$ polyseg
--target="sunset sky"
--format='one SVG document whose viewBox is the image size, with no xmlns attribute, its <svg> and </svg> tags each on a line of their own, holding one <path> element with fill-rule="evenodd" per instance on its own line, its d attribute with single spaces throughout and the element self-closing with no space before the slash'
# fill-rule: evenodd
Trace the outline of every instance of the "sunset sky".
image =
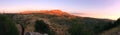
<svg viewBox="0 0 120 35">
<path fill-rule="evenodd" d="M 58 9 L 72 14 L 85 17 L 89 17 L 100 18 L 104 18 L 116 20 L 117 19 L 120 17 L 120 0 L 0 0 L 0 8 L 1 14 L 4 10 L 6 12 L 13 13 L 21 11 L 30 10 L 49 10 Z"/>
</svg>

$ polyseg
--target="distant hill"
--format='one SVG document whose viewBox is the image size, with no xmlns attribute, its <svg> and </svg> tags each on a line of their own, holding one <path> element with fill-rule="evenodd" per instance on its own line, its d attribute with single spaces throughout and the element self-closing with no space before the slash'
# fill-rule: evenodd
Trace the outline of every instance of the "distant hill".
<svg viewBox="0 0 120 35">
<path fill-rule="evenodd" d="M 51 31 L 53 31 L 55 35 L 98 35 L 104 32 L 105 31 L 109 30 L 113 28 L 113 27 L 111 26 L 115 24 L 113 22 L 116 20 L 105 19 L 93 18 L 87 17 L 75 16 L 68 13 L 64 12 L 60 10 L 42 10 L 38 11 L 25 11 L 18 14 L 3 14 L 8 16 L 16 22 L 16 24 L 19 24 L 17 22 L 22 23 L 26 25 L 25 32 L 34 32 L 35 28 L 34 26 L 36 21 L 39 20 L 45 21 L 44 22 L 45 24 L 49 24 L 47 25 L 49 26 Z"/>
<path fill-rule="evenodd" d="M 22 14 L 27 14 L 40 13 L 53 15 L 63 16 L 61 15 L 71 15 L 67 13 L 60 10 L 41 10 L 39 11 L 29 11 L 19 12 Z"/>
</svg>

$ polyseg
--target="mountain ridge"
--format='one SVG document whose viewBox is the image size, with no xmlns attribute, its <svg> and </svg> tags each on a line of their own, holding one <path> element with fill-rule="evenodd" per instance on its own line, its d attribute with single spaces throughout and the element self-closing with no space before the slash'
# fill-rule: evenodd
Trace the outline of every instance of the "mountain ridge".
<svg viewBox="0 0 120 35">
<path fill-rule="evenodd" d="M 37 13 L 41 13 L 48 14 L 61 16 L 64 15 L 71 15 L 68 13 L 64 12 L 60 10 L 42 10 L 38 11 L 24 11 L 19 13 L 22 14 L 28 14 Z"/>
</svg>

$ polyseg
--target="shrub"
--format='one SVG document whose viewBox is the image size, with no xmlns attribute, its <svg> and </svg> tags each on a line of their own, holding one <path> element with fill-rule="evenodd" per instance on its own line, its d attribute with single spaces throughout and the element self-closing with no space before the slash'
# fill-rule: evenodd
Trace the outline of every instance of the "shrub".
<svg viewBox="0 0 120 35">
<path fill-rule="evenodd" d="M 17 28 L 15 24 L 11 19 L 4 15 L 0 15 L 0 35 L 19 35 L 18 29 Z"/>
<path fill-rule="evenodd" d="M 118 19 L 114 22 L 114 26 L 116 26 L 120 25 L 120 18 Z"/>
<path fill-rule="evenodd" d="M 50 35 L 53 35 L 53 31 L 51 31 L 48 25 L 42 20 L 37 20 L 35 23 L 35 32 L 38 32 L 43 34 L 46 33 Z"/>
</svg>

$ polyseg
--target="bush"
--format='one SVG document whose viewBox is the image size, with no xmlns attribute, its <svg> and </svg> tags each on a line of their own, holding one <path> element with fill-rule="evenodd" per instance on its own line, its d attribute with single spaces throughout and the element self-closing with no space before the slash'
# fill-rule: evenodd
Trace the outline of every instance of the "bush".
<svg viewBox="0 0 120 35">
<path fill-rule="evenodd" d="M 45 24 L 43 20 L 37 20 L 35 24 L 35 32 L 38 32 L 43 34 L 46 33 L 50 35 L 53 35 L 53 31 L 51 31 L 49 27 L 46 23 Z"/>
<path fill-rule="evenodd" d="M 78 24 L 73 24 L 71 28 L 69 29 L 68 30 L 70 34 L 71 32 L 71 35 L 82 35 L 81 28 L 79 27 L 82 27 Z"/>
<path fill-rule="evenodd" d="M 120 25 L 120 18 L 118 19 L 114 22 L 114 26 L 116 26 Z"/>
<path fill-rule="evenodd" d="M 13 24 L 13 21 L 11 19 L 4 15 L 0 15 L 0 35 L 19 35 L 18 29 L 17 28 L 15 24 L 14 22 Z"/>
</svg>

